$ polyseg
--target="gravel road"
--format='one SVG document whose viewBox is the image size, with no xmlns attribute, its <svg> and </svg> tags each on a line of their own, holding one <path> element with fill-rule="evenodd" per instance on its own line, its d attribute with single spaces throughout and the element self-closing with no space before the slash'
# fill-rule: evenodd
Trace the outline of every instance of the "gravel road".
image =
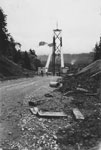
<svg viewBox="0 0 101 150">
<path fill-rule="evenodd" d="M 8 139 L 12 141 L 12 139 L 14 139 L 19 138 L 21 134 L 20 130 L 18 126 L 18 123 L 22 116 L 25 109 L 24 108 L 24 104 L 28 102 L 29 98 L 30 100 L 33 96 L 37 98 L 35 99 L 41 98 L 44 94 L 52 91 L 53 89 L 49 87 L 49 82 L 57 79 L 57 77 L 47 76 L 49 77 L 44 76 L 44 77 L 25 78 L 24 79 L 12 80 L 1 82 L 0 83 L 0 144 L 2 145 L 6 143 Z M 5 143 L 2 142 L 6 141 L 5 142 Z M 8 145 L 4 146 L 7 147 L 7 146 Z"/>
</svg>

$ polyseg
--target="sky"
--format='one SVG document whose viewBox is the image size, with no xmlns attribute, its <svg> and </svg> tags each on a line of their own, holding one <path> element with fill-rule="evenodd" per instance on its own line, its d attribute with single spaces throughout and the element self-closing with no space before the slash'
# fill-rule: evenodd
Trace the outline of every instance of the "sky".
<svg viewBox="0 0 101 150">
<path fill-rule="evenodd" d="M 39 47 L 39 43 L 40 41 L 44 41 L 48 43 L 52 43 L 53 31 L 56 27 L 57 21 L 58 23 L 58 28 L 62 29 L 63 47 L 62 46 L 63 53 L 84 53 L 92 51 L 95 45 L 99 41 L 101 34 L 101 0 L 0 0 L 0 5 L 4 11 L 5 14 L 7 14 L 7 24 L 8 32 L 12 35 L 16 42 L 20 42 L 22 45 L 21 49 L 24 51 L 25 50 L 29 50 L 30 48 L 35 49 L 36 53 L 39 54 L 46 54 L 50 53 L 51 49 L 47 46 L 48 45 Z"/>
</svg>

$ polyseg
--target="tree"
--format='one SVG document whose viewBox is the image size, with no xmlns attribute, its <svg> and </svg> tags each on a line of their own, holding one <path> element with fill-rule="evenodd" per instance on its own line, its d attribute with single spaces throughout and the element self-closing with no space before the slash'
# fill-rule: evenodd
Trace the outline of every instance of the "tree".
<svg viewBox="0 0 101 150">
<path fill-rule="evenodd" d="M 6 20 L 6 16 L 3 11 L 1 7 L 0 10 L 0 53 L 5 55 L 5 54 L 7 50 L 8 44 L 8 34 L 7 33 L 8 31 L 6 27 L 7 25 Z"/>
<path fill-rule="evenodd" d="M 42 67 L 41 61 L 40 60 L 36 58 L 34 61 L 35 66 L 36 70 L 37 71 L 38 71 L 38 67 Z"/>
<path fill-rule="evenodd" d="M 17 54 L 18 50 L 17 52 L 15 45 L 16 47 L 16 43 L 13 37 L 9 34 L 8 37 L 8 44 L 5 55 L 7 58 L 15 62 L 17 62 Z"/>
<path fill-rule="evenodd" d="M 101 36 L 100 39 L 99 44 L 96 43 L 94 50 L 94 61 L 99 60 L 97 59 L 101 59 Z"/>
<path fill-rule="evenodd" d="M 17 51 L 15 51 L 13 58 L 14 60 L 13 61 L 18 64 L 19 64 L 22 58 L 21 53 L 21 51 L 19 50 Z"/>
<path fill-rule="evenodd" d="M 30 70 L 31 68 L 31 66 L 29 56 L 27 52 L 25 50 L 24 55 L 24 59 L 23 57 L 24 61 L 23 67 Z"/>
<path fill-rule="evenodd" d="M 35 54 L 35 50 L 30 49 L 29 52 L 29 53 L 35 57 L 37 57 L 36 52 Z"/>
<path fill-rule="evenodd" d="M 37 71 L 39 66 L 40 68 L 42 66 L 41 62 L 37 57 L 36 52 L 35 54 L 35 50 L 30 49 L 29 51 L 29 55 L 31 66 L 32 69 Z"/>
</svg>

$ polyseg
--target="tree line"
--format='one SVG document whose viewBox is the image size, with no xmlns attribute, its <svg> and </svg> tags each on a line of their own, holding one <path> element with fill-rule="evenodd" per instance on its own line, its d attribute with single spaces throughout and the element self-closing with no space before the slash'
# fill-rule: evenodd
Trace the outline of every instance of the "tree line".
<svg viewBox="0 0 101 150">
<path fill-rule="evenodd" d="M 95 61 L 101 59 L 101 36 L 100 39 L 99 43 L 97 43 L 95 44 L 94 53 L 94 59 L 93 60 Z"/>
<path fill-rule="evenodd" d="M 4 9 L 0 8 L 0 56 L 2 55 L 6 57 L 16 63 L 22 67 L 27 69 L 30 70 L 34 70 L 36 71 L 40 65 L 41 67 L 42 65 L 39 59 L 38 59 L 34 49 L 30 49 L 27 51 L 21 51 L 21 45 L 18 41 L 17 43 L 9 32 L 8 34 L 7 23 L 7 15 L 5 15 L 3 10 Z"/>
</svg>

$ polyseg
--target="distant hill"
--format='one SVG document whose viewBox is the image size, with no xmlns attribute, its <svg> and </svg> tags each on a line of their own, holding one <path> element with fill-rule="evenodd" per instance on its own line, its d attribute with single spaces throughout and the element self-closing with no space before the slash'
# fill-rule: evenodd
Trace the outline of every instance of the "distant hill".
<svg viewBox="0 0 101 150">
<path fill-rule="evenodd" d="M 64 58 L 65 64 L 70 63 L 70 64 L 79 63 L 87 63 L 88 64 L 92 62 L 93 58 L 93 53 L 91 52 L 92 53 L 88 53 L 74 54 L 64 54 Z"/>
<path fill-rule="evenodd" d="M 38 55 L 38 60 L 39 58 L 41 62 L 46 62 L 48 57 L 48 55 Z"/>
<path fill-rule="evenodd" d="M 27 75 L 26 74 L 26 70 L 25 70 L 21 67 L 12 61 L 7 58 L 3 56 L 0 56 L 0 79 L 4 79 L 9 78 L 7 79 L 14 77 L 19 77 Z"/>
<path fill-rule="evenodd" d="M 88 64 L 92 62 L 93 56 L 93 52 L 89 53 L 85 53 L 77 54 L 64 54 L 64 60 L 65 64 L 69 64 L 80 63 L 87 63 Z M 49 55 L 39 55 L 38 57 L 43 63 L 44 65 L 46 63 L 48 56 Z"/>
</svg>

